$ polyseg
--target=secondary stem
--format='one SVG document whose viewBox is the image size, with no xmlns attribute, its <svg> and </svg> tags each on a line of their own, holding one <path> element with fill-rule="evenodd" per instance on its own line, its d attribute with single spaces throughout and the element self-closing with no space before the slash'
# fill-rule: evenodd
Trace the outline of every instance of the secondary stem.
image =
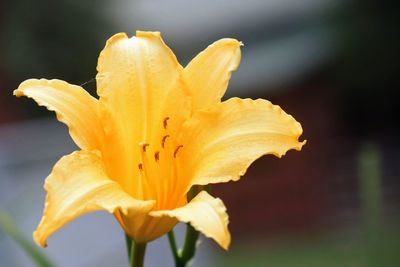
<svg viewBox="0 0 400 267">
<path fill-rule="evenodd" d="M 185 238 L 185 242 L 182 251 L 181 255 L 181 260 L 183 264 L 180 266 L 184 266 L 194 257 L 196 249 L 196 244 L 199 236 L 199 232 L 194 229 L 190 224 L 187 224 L 186 234 Z"/>
<path fill-rule="evenodd" d="M 190 260 L 194 257 L 195 253 L 197 240 L 199 236 L 199 232 L 198 232 L 189 224 L 187 224 L 186 234 L 183 248 L 179 251 L 177 247 L 177 246 L 173 230 L 172 230 L 168 233 L 168 237 L 171 248 L 175 262 L 175 266 L 178 267 L 185 267 Z"/>
<path fill-rule="evenodd" d="M 172 229 L 169 233 L 168 231 L 168 238 L 172 252 L 174 259 L 176 263 L 180 260 L 180 258 L 175 238 L 174 232 Z"/>
<path fill-rule="evenodd" d="M 194 229 L 188 222 L 187 222 L 185 239 L 183 247 L 181 250 L 178 250 L 173 230 L 168 233 L 168 237 L 171 248 L 175 262 L 176 267 L 185 267 L 190 260 L 194 257 L 196 249 L 196 244 L 199 236 L 199 232 Z M 188 193 L 187 197 L 189 202 L 200 192 L 203 190 L 209 191 L 211 187 L 207 186 L 193 186 Z"/>
</svg>

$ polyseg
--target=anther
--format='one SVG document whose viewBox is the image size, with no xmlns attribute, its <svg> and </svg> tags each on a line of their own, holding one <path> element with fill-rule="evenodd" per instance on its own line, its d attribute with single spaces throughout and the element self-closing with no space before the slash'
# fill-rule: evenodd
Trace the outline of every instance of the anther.
<svg viewBox="0 0 400 267">
<path fill-rule="evenodd" d="M 164 118 L 163 123 L 164 130 L 165 129 L 167 129 L 168 121 L 168 120 L 171 118 L 168 117 Z"/>
<path fill-rule="evenodd" d="M 162 144 L 161 142 L 162 148 L 164 148 L 166 139 L 171 136 L 167 135 L 165 135 L 162 139 Z"/>
<path fill-rule="evenodd" d="M 148 146 L 150 145 L 147 143 L 140 143 L 140 147 L 141 145 L 142 147 L 143 152 L 146 152 L 147 145 Z"/>
<path fill-rule="evenodd" d="M 180 146 L 177 146 L 174 152 L 174 157 L 175 159 L 177 154 L 179 150 L 179 149 L 183 147 L 183 145 L 178 145 Z"/>
<path fill-rule="evenodd" d="M 159 151 L 157 151 L 156 153 L 155 151 L 154 157 L 156 162 L 160 161 L 159 160 Z"/>
<path fill-rule="evenodd" d="M 140 163 L 138 165 L 139 170 L 142 171 L 143 169 L 143 165 L 144 164 Z"/>
</svg>

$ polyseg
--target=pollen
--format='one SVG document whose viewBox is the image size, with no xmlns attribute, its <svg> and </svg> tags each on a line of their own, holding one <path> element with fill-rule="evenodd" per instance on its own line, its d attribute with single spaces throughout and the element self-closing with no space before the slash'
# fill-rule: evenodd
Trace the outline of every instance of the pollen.
<svg viewBox="0 0 400 267">
<path fill-rule="evenodd" d="M 171 118 L 168 117 L 164 118 L 163 123 L 164 130 L 165 129 L 167 129 L 168 124 L 168 120 Z"/>
<path fill-rule="evenodd" d="M 139 143 L 139 146 L 141 146 L 144 153 L 145 151 L 146 153 L 146 150 L 149 145 L 148 143 L 141 143 L 143 142 Z"/>
<path fill-rule="evenodd" d="M 164 148 L 166 139 L 171 136 L 167 135 L 165 135 L 162 139 L 161 146 L 162 144 L 162 148 Z"/>
<path fill-rule="evenodd" d="M 159 153 L 160 153 L 158 150 L 156 153 L 155 151 L 154 157 L 156 162 L 160 161 L 159 160 Z"/>
<path fill-rule="evenodd" d="M 175 159 L 178 152 L 183 146 L 184 145 L 180 145 L 178 146 L 177 146 L 174 152 L 174 157 Z"/>
</svg>

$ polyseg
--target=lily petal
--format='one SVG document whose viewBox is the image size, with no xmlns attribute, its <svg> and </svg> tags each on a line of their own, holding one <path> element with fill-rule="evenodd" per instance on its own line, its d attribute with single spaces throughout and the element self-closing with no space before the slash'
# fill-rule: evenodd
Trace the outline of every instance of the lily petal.
<svg viewBox="0 0 400 267">
<path fill-rule="evenodd" d="M 34 79 L 30 79 L 23 82 L 14 92 L 17 97 L 26 96 L 35 100 L 39 105 L 44 106 L 48 109 L 56 112 L 58 120 L 66 124 L 69 128 L 70 135 L 78 146 L 83 149 L 99 149 L 103 137 L 103 133 L 100 120 L 98 116 L 98 104 L 97 100 L 81 87 L 59 80 Z"/>
<path fill-rule="evenodd" d="M 46 246 L 46 241 L 48 237 L 67 223 L 84 214 L 95 211 L 104 210 L 113 213 L 118 210 L 127 216 L 134 216 L 148 212 L 154 204 L 154 201 L 141 201 L 133 198 L 122 190 L 119 184 L 109 179 L 105 173 L 101 159 L 98 152 L 92 151 L 76 151 L 60 159 L 56 164 L 52 172 L 47 178 L 44 187 L 47 192 L 46 202 L 42 219 L 37 229 L 33 235 L 35 242 L 41 246 Z"/>
<path fill-rule="evenodd" d="M 135 36 L 128 38 L 125 33 L 120 33 L 115 35 L 108 40 L 104 49 L 100 54 L 97 67 L 98 72 L 97 77 L 97 92 L 102 102 L 114 113 L 119 115 L 115 119 L 119 120 L 124 127 L 120 127 L 130 136 L 140 135 L 140 139 L 146 139 L 150 133 L 152 124 L 157 122 L 162 115 L 166 99 L 172 91 L 176 89 L 182 68 L 173 53 L 163 41 L 159 32 L 144 32 L 138 31 Z M 162 129 L 162 124 L 156 126 Z M 138 131 L 138 129 L 143 129 L 143 131 Z"/>
<path fill-rule="evenodd" d="M 219 103 L 227 88 L 232 72 L 238 68 L 241 57 L 240 47 L 241 43 L 234 39 L 225 38 L 215 42 L 209 46 L 192 60 L 184 70 L 184 80 L 192 97 L 192 103 L 194 111 L 201 109 L 207 108 L 214 104 Z"/>
<path fill-rule="evenodd" d="M 299 142 L 298 139 L 302 133 L 302 127 L 293 117 L 287 114 L 278 106 L 273 105 L 269 101 L 261 99 L 256 100 L 232 98 L 207 111 L 199 112 L 183 126 L 186 133 L 183 143 L 184 148 L 179 156 L 183 160 L 191 159 L 180 165 L 186 177 L 192 177 L 189 187 L 194 184 L 206 185 L 204 184 L 226 182 L 232 180 L 236 181 L 243 175 L 250 164 L 262 155 L 271 154 L 280 157 L 291 149 L 300 150 L 304 142 Z"/>
<path fill-rule="evenodd" d="M 137 32 L 136 36 L 129 38 L 123 33 L 117 34 L 110 38 L 100 55 L 97 68 L 97 92 L 100 97 L 100 101 L 110 119 L 104 118 L 107 135 L 108 150 L 102 152 L 109 171 L 113 178 L 118 180 L 134 196 L 143 197 L 139 191 L 141 187 L 140 179 L 131 179 L 138 176 L 137 166 L 140 162 L 140 150 L 139 143 L 149 143 L 155 139 L 157 143 L 149 144 L 151 149 L 162 141 L 163 121 L 168 117 L 172 118 L 168 121 L 169 129 L 183 119 L 181 110 L 176 108 L 177 106 L 184 107 L 186 102 L 184 87 L 180 85 L 181 67 L 172 51 L 164 43 L 159 32 Z M 116 162 L 115 158 L 121 159 Z"/>
<path fill-rule="evenodd" d="M 225 249 L 228 249 L 231 239 L 228 227 L 229 220 L 226 212 L 226 208 L 221 199 L 212 197 L 206 191 L 202 191 L 185 206 L 176 209 L 170 210 L 153 211 L 148 214 L 155 217 L 169 216 L 177 219 L 182 222 L 189 223 L 198 231 L 202 232 L 206 236 L 215 240 L 219 245 Z"/>
</svg>

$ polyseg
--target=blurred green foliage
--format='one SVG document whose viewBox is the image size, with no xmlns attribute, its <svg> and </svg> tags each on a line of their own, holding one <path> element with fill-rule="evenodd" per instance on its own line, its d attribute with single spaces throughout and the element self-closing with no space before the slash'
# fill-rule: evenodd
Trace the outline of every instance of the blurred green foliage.
<svg viewBox="0 0 400 267">
<path fill-rule="evenodd" d="M 400 53 L 398 52 L 400 45 L 400 17 L 398 13 L 400 2 L 395 0 L 380 1 L 376 0 L 355 0 L 351 1 L 343 1 L 344 5 L 336 9 L 330 17 L 331 22 L 335 25 L 337 35 L 336 39 L 338 50 L 328 71 L 330 79 L 329 83 L 339 91 L 341 105 L 338 109 L 342 120 L 350 130 L 358 136 L 365 135 L 369 138 L 376 132 L 381 132 L 383 128 L 398 129 L 397 115 L 400 111 L 396 96 L 400 83 L 398 72 L 400 68 Z"/>
<path fill-rule="evenodd" d="M 242 243 L 231 251 L 229 256 L 221 257 L 218 266 L 237 267 L 241 266 L 264 267 L 322 267 L 395 267 L 400 265 L 400 255 L 398 251 L 400 244 L 400 230 L 398 226 L 400 222 L 400 218 L 395 218 L 391 221 L 384 221 L 382 215 L 382 191 L 381 184 L 382 178 L 381 171 L 382 171 L 380 150 L 375 144 L 367 143 L 361 146 L 358 156 L 358 172 L 360 204 L 363 214 L 361 224 L 352 229 L 339 230 L 328 235 L 297 238 L 292 237 L 280 243 L 273 242 L 271 246 L 263 245 L 250 247 Z"/>
<path fill-rule="evenodd" d="M 15 225 L 15 223 L 11 217 L 5 211 L 0 209 L 0 231 L 2 230 L 15 240 L 24 251 L 29 255 L 33 262 L 35 262 L 37 266 L 42 267 L 55 267 L 53 265 L 33 242 L 27 239 Z"/>
<path fill-rule="evenodd" d="M 12 1 L 8 0 L 5 5 L 1 34 L 6 40 L 0 44 L 4 55 L 5 62 L 2 62 L 13 77 L 18 80 L 30 77 L 58 77 L 76 82 L 88 80 L 95 74 L 95 67 L 99 51 L 104 45 L 104 41 L 109 31 L 109 23 L 106 19 L 103 0 L 87 1 L 68 1 L 48 0 L 34 1 L 26 0 Z"/>
<path fill-rule="evenodd" d="M 106 10 L 108 1 L 104 0 L 86 0 L 78 1 L 44 0 L 39 1 L 23 0 L 4 0 L 0 5 L 0 56 L 0 104 L 10 108 L 19 107 L 14 111 L 9 112 L 17 117 L 29 117 L 47 114 L 42 109 L 32 108 L 34 104 L 20 99 L 16 105 L 12 92 L 23 80 L 33 78 L 62 79 L 74 84 L 82 84 L 94 78 L 96 74 L 97 57 L 105 44 L 105 40 L 114 33 L 110 17 Z M 95 83 L 91 82 L 84 86 L 89 92 L 94 93 Z"/>
<path fill-rule="evenodd" d="M 292 240 L 271 246 L 262 245 L 249 247 L 245 245 L 238 246 L 220 259 L 217 266 L 225 267 L 239 267 L 243 266 L 262 267 L 345 267 L 364 267 L 375 266 L 396 267 L 400 261 L 400 257 L 398 250 L 400 243 L 400 232 L 393 224 L 390 229 L 385 230 L 379 238 L 378 243 L 370 244 L 365 242 L 364 238 L 355 236 L 354 232 L 344 233 L 340 233 L 340 238 L 336 237 L 321 237 L 306 241 L 298 240 Z M 379 257 L 371 261 L 370 248 L 374 248 L 376 252 L 373 255 L 379 254 Z"/>
</svg>

